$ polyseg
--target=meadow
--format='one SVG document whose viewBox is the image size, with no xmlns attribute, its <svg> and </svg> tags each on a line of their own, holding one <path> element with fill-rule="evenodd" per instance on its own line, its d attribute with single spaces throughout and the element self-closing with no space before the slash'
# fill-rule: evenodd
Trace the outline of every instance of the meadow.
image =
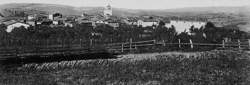
<svg viewBox="0 0 250 85">
<path fill-rule="evenodd" d="M 250 83 L 249 78 L 250 80 L 250 65 L 249 54 L 245 52 L 241 51 L 233 51 L 229 50 L 223 51 L 215 50 L 213 51 L 202 52 L 192 53 L 170 53 L 140 54 L 136 54 L 122 55 L 115 59 L 104 59 L 90 60 L 68 61 L 57 62 L 38 64 L 26 64 L 18 67 L 12 68 L 2 68 L 0 72 L 0 84 L 3 85 L 247 85 Z"/>
</svg>

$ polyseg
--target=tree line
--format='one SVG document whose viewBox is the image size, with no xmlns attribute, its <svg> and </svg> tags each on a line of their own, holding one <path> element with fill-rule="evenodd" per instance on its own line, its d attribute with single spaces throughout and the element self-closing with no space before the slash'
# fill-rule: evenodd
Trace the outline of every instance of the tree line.
<svg viewBox="0 0 250 85">
<path fill-rule="evenodd" d="M 11 32 L 7 34 L 5 25 L 0 25 L 0 37 L 1 41 L 0 42 L 2 46 L 9 44 L 14 42 L 14 44 L 21 43 L 26 43 L 27 45 L 36 41 L 41 42 L 49 41 L 51 45 L 52 44 L 59 44 L 63 41 L 70 43 L 79 42 L 79 39 L 86 43 L 93 42 L 101 44 L 107 43 L 128 42 L 131 38 L 134 41 L 138 41 L 154 39 L 159 40 L 157 41 L 163 40 L 169 43 L 174 43 L 180 40 L 183 42 L 189 42 L 189 38 L 193 40 L 193 42 L 202 43 L 220 43 L 225 38 L 238 39 L 249 38 L 249 33 L 242 31 L 236 26 L 215 27 L 213 23 L 209 22 L 204 26 L 200 28 L 196 28 L 193 26 L 189 27 L 189 33 L 187 29 L 185 32 L 177 33 L 175 26 L 165 27 L 164 23 L 160 22 L 158 26 L 153 26 L 145 27 L 122 24 L 117 28 L 114 28 L 110 26 L 105 24 L 94 27 L 83 24 L 76 24 L 72 27 L 52 27 L 44 25 L 37 26 L 33 26 L 26 29 L 25 27 L 16 28 Z"/>
</svg>

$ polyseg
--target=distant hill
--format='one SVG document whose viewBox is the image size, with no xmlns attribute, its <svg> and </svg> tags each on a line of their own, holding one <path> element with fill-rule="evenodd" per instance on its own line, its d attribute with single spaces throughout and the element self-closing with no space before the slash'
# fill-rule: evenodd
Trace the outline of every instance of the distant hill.
<svg viewBox="0 0 250 85">
<path fill-rule="evenodd" d="M 131 16 L 150 15 L 164 16 L 173 15 L 185 15 L 185 16 L 198 14 L 215 13 L 231 13 L 240 14 L 238 13 L 246 14 L 250 13 L 250 11 L 246 11 L 249 7 L 194 7 L 190 8 L 182 8 L 172 9 L 154 10 L 141 10 L 131 9 L 117 8 L 113 8 L 113 14 L 117 16 Z M 80 15 L 84 12 L 88 14 L 98 14 L 102 13 L 103 7 L 75 7 L 63 5 L 49 4 L 43 4 L 35 3 L 37 4 L 19 3 L 11 3 L 13 4 L 8 4 L 0 5 L 0 13 L 4 16 L 10 16 L 12 13 L 9 12 L 8 9 L 19 9 L 24 11 L 28 13 L 44 12 L 49 13 L 59 12 L 65 15 Z"/>
<path fill-rule="evenodd" d="M 29 13 L 29 12 L 33 13 L 31 12 L 37 11 L 49 13 L 59 12 L 66 15 L 76 15 L 81 14 L 77 9 L 76 11 L 75 7 L 68 6 L 62 5 L 46 4 L 35 4 L 19 3 L 17 4 L 15 3 L 11 4 L 8 4 L 0 5 L 0 12 L 5 16 L 10 16 L 11 13 L 9 13 L 8 8 L 9 10 L 14 9 L 19 9 L 25 11 Z"/>
</svg>

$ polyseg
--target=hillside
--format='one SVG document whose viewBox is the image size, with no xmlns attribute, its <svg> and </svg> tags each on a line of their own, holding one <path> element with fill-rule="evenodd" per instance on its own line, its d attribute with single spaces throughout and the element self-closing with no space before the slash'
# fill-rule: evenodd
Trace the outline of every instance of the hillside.
<svg viewBox="0 0 250 85">
<path fill-rule="evenodd" d="M 75 7 L 68 6 L 62 5 L 46 4 L 28 4 L 24 3 L 18 4 L 14 3 L 16 4 L 10 4 L 0 5 L 0 10 L 1 10 L 0 12 L 5 16 L 9 16 L 12 14 L 8 12 L 10 11 L 6 11 L 7 8 L 7 10 L 10 9 L 17 9 L 22 10 L 29 13 L 31 12 L 38 11 L 42 11 L 47 13 L 51 13 L 58 12 L 63 13 L 65 15 L 77 15 L 81 13 L 79 11 L 75 9 Z"/>
<path fill-rule="evenodd" d="M 164 16 L 171 15 L 180 15 L 180 16 L 185 14 L 186 16 L 191 15 L 203 14 L 212 13 L 229 13 L 240 14 L 238 13 L 248 14 L 249 12 L 250 11 L 246 12 L 246 10 L 250 7 L 194 7 L 192 8 L 185 8 L 169 9 L 159 10 L 133 9 L 115 8 L 113 8 L 113 14 L 116 16 L 131 16 L 150 15 Z M 98 14 L 102 13 L 103 7 L 75 7 L 63 5 L 49 4 L 41 4 L 35 3 L 37 4 L 19 3 L 11 3 L 13 4 L 8 4 L 0 5 L 0 13 L 4 15 L 2 16 L 9 16 L 12 14 L 5 10 L 8 9 L 18 9 L 26 11 L 28 13 L 39 12 L 43 12 L 50 13 L 59 12 L 65 15 L 79 15 L 84 12 L 90 14 Z"/>
</svg>

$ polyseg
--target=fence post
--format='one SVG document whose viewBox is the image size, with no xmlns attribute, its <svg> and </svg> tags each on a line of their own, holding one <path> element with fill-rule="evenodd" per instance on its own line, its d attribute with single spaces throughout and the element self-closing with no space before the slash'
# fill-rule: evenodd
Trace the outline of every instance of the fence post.
<svg viewBox="0 0 250 85">
<path fill-rule="evenodd" d="M 248 39 L 249 49 L 250 47 L 250 39 Z"/>
<path fill-rule="evenodd" d="M 165 48 L 166 45 L 165 40 L 163 40 L 163 45 Z"/>
<path fill-rule="evenodd" d="M 81 48 L 82 46 L 82 39 L 80 39 L 80 44 L 79 42 Z"/>
<path fill-rule="evenodd" d="M 35 52 L 38 53 L 38 50 L 39 44 L 37 39 L 35 39 L 35 46 L 34 46 L 35 48 Z"/>
<path fill-rule="evenodd" d="M 122 42 L 122 50 L 121 48 L 123 54 L 124 50 L 124 44 Z"/>
<path fill-rule="evenodd" d="M 132 38 L 130 38 L 130 51 L 132 51 Z"/>
<path fill-rule="evenodd" d="M 241 47 L 241 43 L 239 39 L 238 38 L 238 42 L 239 50 Z"/>
<path fill-rule="evenodd" d="M 181 48 L 181 41 L 182 40 L 178 39 L 179 48 Z"/>
<path fill-rule="evenodd" d="M 191 48 L 192 50 L 194 48 L 192 40 L 190 38 L 190 42 Z"/>
<path fill-rule="evenodd" d="M 48 49 L 49 45 L 49 41 L 50 40 L 46 39 L 46 46 Z"/>
<path fill-rule="evenodd" d="M 91 38 L 90 40 L 90 46 L 94 45 L 93 44 L 93 40 Z"/>
<path fill-rule="evenodd" d="M 64 48 L 64 39 L 60 40 L 62 41 L 62 48 Z"/>
<path fill-rule="evenodd" d="M 136 42 L 134 46 L 136 47 L 134 47 L 137 51 L 137 47 Z"/>
<path fill-rule="evenodd" d="M 18 53 L 17 49 L 18 51 L 18 40 L 17 43 L 15 46 L 15 57 L 17 57 Z"/>
<path fill-rule="evenodd" d="M 225 40 L 222 40 L 222 47 L 225 48 Z"/>
</svg>

